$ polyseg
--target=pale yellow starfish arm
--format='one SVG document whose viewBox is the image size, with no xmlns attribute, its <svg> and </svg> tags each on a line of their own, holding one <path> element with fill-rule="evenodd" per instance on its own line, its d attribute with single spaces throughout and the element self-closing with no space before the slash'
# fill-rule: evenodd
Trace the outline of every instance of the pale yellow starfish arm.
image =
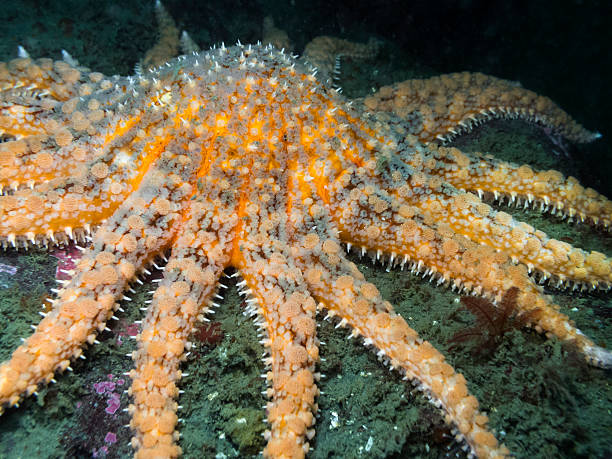
<svg viewBox="0 0 612 459">
<path fill-rule="evenodd" d="M 88 69 L 78 66 L 71 58 L 60 61 L 54 61 L 50 59 L 32 59 L 28 57 L 22 57 L 6 62 L 0 62 L 0 115 L 0 132 L 16 135 L 30 133 L 40 133 L 36 116 L 22 117 L 18 111 L 16 115 L 9 110 L 16 101 L 18 106 L 26 107 L 33 106 L 40 107 L 42 112 L 54 107 L 54 101 L 63 101 L 75 96 L 84 95 L 83 93 L 79 94 L 83 75 L 89 75 L 92 80 L 100 81 L 103 75 L 96 72 L 90 74 Z M 14 120 L 9 116 L 13 114 Z"/>
<path fill-rule="evenodd" d="M 301 252 L 309 250 L 295 234 L 304 231 L 304 225 L 312 224 L 307 217 L 292 221 L 284 220 L 284 215 L 292 215 L 296 207 L 303 211 L 301 199 L 297 201 L 278 199 L 275 205 L 268 205 L 259 215 L 247 214 L 242 218 L 244 234 L 240 243 L 240 249 L 234 258 L 234 264 L 244 279 L 237 285 L 246 296 L 247 312 L 257 315 L 267 355 L 264 361 L 267 367 L 265 378 L 270 385 L 265 394 L 271 399 L 266 405 L 269 427 L 264 434 L 267 444 L 262 454 L 267 458 L 303 458 L 310 449 L 309 441 L 314 437 L 315 414 L 318 408 L 315 400 L 319 393 L 315 381 L 319 379 L 315 369 L 319 359 L 319 352 L 315 318 L 316 304 L 309 291 L 297 259 L 302 256 Z M 253 194 L 261 194 L 255 185 Z"/>
<path fill-rule="evenodd" d="M 563 217 L 569 217 L 581 222 L 586 221 L 607 229 L 612 223 L 612 201 L 590 188 L 585 188 L 573 177 L 564 177 L 560 172 L 552 170 L 544 171 L 535 171 L 527 165 L 518 165 L 494 159 L 490 156 L 466 154 L 455 148 L 439 148 L 433 155 L 436 160 L 435 166 L 424 171 L 430 175 L 439 177 L 457 188 L 476 193 L 482 197 L 487 191 L 493 199 L 506 200 L 510 205 L 523 206 L 533 206 Z M 414 162 L 414 158 L 407 162 Z"/>
<path fill-rule="evenodd" d="M 112 187 L 118 193 L 113 193 L 109 190 L 103 191 L 98 187 L 89 189 L 81 193 L 66 193 L 61 195 L 53 188 L 47 192 L 26 189 L 18 191 L 14 194 L 0 196 L 0 244 L 4 247 L 23 247 L 33 243 L 47 245 L 72 239 L 82 240 L 82 236 L 90 228 L 96 227 L 113 214 L 121 203 L 127 198 L 132 190 L 117 182 L 117 186 Z"/>
<path fill-rule="evenodd" d="M 100 156 L 101 141 L 99 136 L 93 135 L 99 128 L 107 114 L 104 110 L 105 101 L 109 100 L 103 88 L 109 89 L 112 85 L 103 75 L 78 66 L 74 63 L 41 59 L 20 58 L 7 63 L 0 63 L 0 133 L 4 141 L 0 146 L 0 192 L 9 188 L 16 190 L 75 175 L 75 170 L 85 162 Z M 103 101 L 97 100 L 102 96 Z"/>
<path fill-rule="evenodd" d="M 341 324 L 351 324 L 354 336 L 363 336 L 367 344 L 373 344 L 379 351 L 379 355 L 387 357 L 393 367 L 402 371 L 408 379 L 415 380 L 423 391 L 430 395 L 436 404 L 445 410 L 446 421 L 457 427 L 457 438 L 465 440 L 473 453 L 482 458 L 505 457 L 510 453 L 487 428 L 487 417 L 478 411 L 478 400 L 468 393 L 465 378 L 444 362 L 444 357 L 427 342 L 423 342 L 415 331 L 409 327 L 403 318 L 395 313 L 390 303 L 383 300 L 375 286 L 367 282 L 354 264 L 349 262 L 342 252 L 340 239 L 376 250 L 380 229 L 376 235 L 370 227 L 364 228 L 365 224 L 382 224 L 380 213 L 388 207 L 375 201 L 364 200 L 381 211 L 372 215 L 355 203 L 360 201 L 356 195 L 338 193 L 334 187 L 330 187 L 330 208 L 336 211 L 330 214 L 315 204 L 310 206 L 309 217 L 303 221 L 304 227 L 311 229 L 295 236 L 295 249 L 300 255 L 296 258 L 312 295 L 329 312 L 329 316 L 339 316 Z M 314 192 L 303 187 L 295 191 L 305 205 Z M 401 250 L 408 249 L 407 241 L 402 241 Z M 375 196 L 375 189 L 371 186 L 368 195 Z M 349 179 L 354 184 L 359 181 L 355 175 Z M 336 227 L 341 238 L 330 236 L 336 233 Z M 339 196 L 345 196 L 347 201 L 342 202 Z"/>
<path fill-rule="evenodd" d="M 440 273 L 448 271 L 448 263 L 456 263 L 452 258 L 460 244 L 469 249 L 462 238 L 496 250 L 499 257 L 523 264 L 531 271 L 535 269 L 545 278 L 559 285 L 569 281 L 593 288 L 608 288 L 612 283 L 612 260 L 598 252 L 587 252 L 563 242 L 549 238 L 545 233 L 515 219 L 505 212 L 496 211 L 473 194 L 460 191 L 444 183 L 440 178 L 417 169 L 417 164 L 434 169 L 435 156 L 414 161 L 410 166 L 401 163 L 394 171 L 378 177 L 365 168 L 347 169 L 329 188 L 330 201 L 334 209 L 334 219 L 347 234 L 346 241 L 373 248 L 370 243 L 392 239 L 405 231 L 405 247 L 397 247 L 389 252 L 402 253 L 410 259 L 421 260 L 431 250 L 438 253 L 439 261 L 429 267 Z M 439 247 L 431 241 L 433 228 L 437 228 L 441 242 Z M 468 253 L 481 257 L 472 250 Z M 418 159 L 418 151 L 413 156 Z"/>
<path fill-rule="evenodd" d="M 86 164 L 94 158 L 94 147 L 91 137 L 88 141 L 75 141 L 63 147 L 57 146 L 54 141 L 48 139 L 43 142 L 35 136 L 20 140 L 16 140 L 0 143 L 0 191 L 27 189 L 43 186 L 49 187 L 49 181 L 56 185 L 67 186 L 70 179 L 74 182 L 80 178 L 84 179 L 88 169 Z"/>
<path fill-rule="evenodd" d="M 591 288 L 608 289 L 612 283 L 612 260 L 601 253 L 596 251 L 588 252 L 564 242 L 550 238 L 543 232 L 526 223 L 517 220 L 505 212 L 496 211 L 473 194 L 439 188 L 428 190 L 427 195 L 414 199 L 399 199 L 401 212 L 406 216 L 421 218 L 425 221 L 436 221 L 436 226 L 451 237 L 461 235 L 475 242 L 495 249 L 504 254 L 514 262 L 527 266 L 530 272 L 534 270 L 538 271 L 543 279 L 550 280 L 553 285 L 562 286 L 565 282 L 576 283 Z M 452 249 L 450 241 L 447 246 Z"/>
<path fill-rule="evenodd" d="M 170 15 L 160 0 L 156 0 L 155 7 L 155 13 L 158 29 L 158 39 L 154 46 L 147 51 L 141 63 L 143 69 L 148 69 L 161 66 L 178 55 L 179 49 L 181 42 L 179 38 L 179 31 L 174 20 Z"/>
<path fill-rule="evenodd" d="M 586 215 L 594 222 L 607 226 L 612 216 L 612 203 L 592 190 L 585 190 L 573 179 L 564 179 L 555 171 L 536 173 L 526 166 L 518 166 L 498 161 L 468 156 L 455 149 L 432 148 L 415 151 L 405 162 L 411 166 L 412 175 L 398 179 L 406 182 L 392 189 L 390 194 L 399 215 L 408 219 L 419 219 L 427 223 L 435 221 L 438 228 L 449 236 L 462 235 L 477 243 L 486 245 L 506 254 L 516 263 L 520 262 L 532 270 L 538 270 L 544 279 L 550 279 L 559 286 L 569 281 L 593 288 L 608 288 L 612 283 L 612 261 L 600 252 L 586 252 L 567 243 L 549 238 L 545 233 L 515 219 L 504 211 L 495 211 L 474 194 L 461 192 L 447 185 L 447 180 L 453 186 L 472 190 L 494 192 L 498 198 L 498 191 L 515 196 L 519 193 L 529 203 L 528 196 L 559 209 L 573 209 L 573 213 L 579 212 L 583 219 Z"/>
</svg>

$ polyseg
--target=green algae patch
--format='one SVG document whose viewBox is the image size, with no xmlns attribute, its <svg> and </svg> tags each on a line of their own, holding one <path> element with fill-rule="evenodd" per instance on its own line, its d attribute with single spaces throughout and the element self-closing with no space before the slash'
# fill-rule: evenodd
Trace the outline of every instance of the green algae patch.
<svg viewBox="0 0 612 459">
<path fill-rule="evenodd" d="M 219 324 L 224 337 L 217 343 L 197 341 L 197 333 L 193 335 L 195 347 L 183 368 L 189 375 L 181 381 L 181 389 L 185 391 L 179 402 L 184 407 L 180 414 L 184 421 L 181 426 L 181 443 L 186 458 L 213 457 L 256 457 L 265 445 L 262 434 L 265 430 L 263 405 L 268 401 L 261 393 L 266 389 L 265 380 L 260 377 L 264 370 L 261 357 L 263 352 L 253 320 L 243 315 L 244 307 L 236 291 L 235 282 L 225 278 L 220 281 L 229 287 L 221 292 L 225 297 L 213 314 L 209 315 L 211 321 Z"/>
<path fill-rule="evenodd" d="M 31 325 L 39 322 L 41 318 L 39 314 L 42 304 L 49 295 L 48 289 L 55 286 L 54 276 L 55 268 L 57 264 L 55 259 L 49 256 L 43 251 L 33 249 L 26 252 L 5 252 L 0 257 L 0 263 L 5 266 L 13 268 L 8 272 L 0 272 L 0 317 L 2 321 L 2 331 L 0 335 L 0 361 L 9 358 L 13 350 L 21 343 L 21 339 L 30 335 L 32 331 Z"/>
<path fill-rule="evenodd" d="M 239 450 L 251 454 L 257 454 L 262 447 L 261 442 L 263 427 L 264 411 L 260 409 L 248 408 L 236 408 L 232 406 L 226 406 L 221 411 L 221 416 L 227 420 L 223 424 L 223 428 L 232 442 L 237 445 Z"/>
<path fill-rule="evenodd" d="M 393 454 L 419 453 L 426 451 L 421 443 L 413 447 L 411 435 L 431 436 L 431 420 L 437 417 L 422 400 L 415 402 L 415 397 L 410 393 L 411 386 L 403 383 L 397 373 L 391 373 L 378 362 L 375 355 L 363 347 L 360 342 L 346 341 L 349 334 L 346 330 L 336 330 L 331 323 L 323 322 L 319 328 L 321 340 L 325 342 L 321 349 L 321 356 L 326 360 L 321 363 L 321 371 L 325 376 L 319 385 L 323 393 L 318 400 L 320 412 L 316 427 L 317 433 L 313 443 L 315 447 L 311 454 L 312 458 L 341 457 L 387 457 Z"/>
</svg>

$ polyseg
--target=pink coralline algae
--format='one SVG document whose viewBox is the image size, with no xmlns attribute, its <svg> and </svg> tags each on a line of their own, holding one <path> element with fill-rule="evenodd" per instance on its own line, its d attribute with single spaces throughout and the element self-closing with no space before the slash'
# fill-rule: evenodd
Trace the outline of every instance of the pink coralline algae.
<svg viewBox="0 0 612 459">
<path fill-rule="evenodd" d="M 118 394 L 114 393 L 112 393 L 109 397 L 107 401 L 107 408 L 104 410 L 109 414 L 114 414 L 120 406 L 120 398 Z"/>
<path fill-rule="evenodd" d="M 139 329 L 138 324 L 134 323 L 130 325 L 129 325 L 126 330 L 126 334 L 130 336 L 135 336 L 139 333 Z"/>
<path fill-rule="evenodd" d="M 117 437 L 115 433 L 111 432 L 108 432 L 105 437 L 104 441 L 108 444 L 112 444 L 116 442 L 117 441 Z"/>
<path fill-rule="evenodd" d="M 113 381 L 114 376 L 110 373 L 108 376 L 109 381 L 103 381 L 92 384 L 97 394 L 106 394 L 107 398 L 107 406 L 105 412 L 109 414 L 115 414 L 120 406 L 120 394 L 115 392 L 114 391 L 117 386 L 122 386 L 125 382 L 122 378 Z"/>
<path fill-rule="evenodd" d="M 100 426 L 100 432 L 104 432 L 103 429 L 107 430 L 103 439 L 104 443 L 101 445 L 101 438 L 96 438 L 91 440 L 96 447 L 91 450 L 91 457 L 96 458 L 116 457 L 110 447 L 118 441 L 117 434 L 109 429 L 116 425 L 118 421 L 117 414 L 121 404 L 120 395 L 126 382 L 124 378 L 119 378 L 112 374 L 108 374 L 107 379 L 97 382 L 92 385 L 95 393 L 103 396 L 106 400 L 107 407 L 103 410 L 111 417 L 104 419 L 98 419 L 95 426 Z M 98 403 L 94 401 L 92 405 L 96 410 L 102 407 L 98 407 Z"/>
<path fill-rule="evenodd" d="M 92 457 L 97 459 L 98 458 L 103 458 L 107 457 L 108 452 L 108 448 L 107 446 L 103 446 L 98 449 L 94 449 L 92 452 Z"/>
<path fill-rule="evenodd" d="M 127 326 L 126 326 L 124 330 L 118 332 L 117 339 L 117 343 L 120 347 L 123 343 L 123 338 L 126 337 L 135 337 L 139 332 L 139 328 L 138 324 L 133 323 Z"/>
<path fill-rule="evenodd" d="M 95 383 L 93 386 L 98 394 L 103 394 L 106 392 L 110 392 L 114 391 L 116 385 L 114 382 L 110 381 L 103 381 L 101 382 Z"/>
<path fill-rule="evenodd" d="M 71 275 L 67 272 L 76 268 L 76 265 L 81 257 L 82 253 L 74 244 L 59 248 L 54 249 L 50 254 L 59 260 L 56 271 L 55 276 L 57 280 L 71 280 Z"/>
</svg>

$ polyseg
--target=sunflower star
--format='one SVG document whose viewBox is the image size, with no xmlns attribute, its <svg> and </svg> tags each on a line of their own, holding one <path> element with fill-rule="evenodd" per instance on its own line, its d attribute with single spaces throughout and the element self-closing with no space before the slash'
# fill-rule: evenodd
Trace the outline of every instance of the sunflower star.
<svg viewBox="0 0 612 459">
<path fill-rule="evenodd" d="M 487 419 L 467 390 L 465 379 L 444 361 L 444 357 L 413 331 L 344 255 L 341 244 L 356 245 L 375 256 L 428 275 L 457 289 L 497 299 L 510 287 L 520 288 L 519 309 L 534 311 L 534 328 L 575 344 L 592 364 L 610 367 L 611 357 L 577 330 L 527 274 L 531 269 L 562 283 L 607 288 L 612 280 L 610 260 L 598 252 L 584 253 L 494 209 L 461 188 L 508 194 L 554 207 L 607 227 L 610 222 L 610 201 L 553 172 L 536 173 L 529 168 L 464 154 L 457 150 L 422 145 L 409 136 L 398 119 L 354 107 L 316 78 L 309 68 L 273 48 L 241 45 L 180 58 L 139 78 L 104 77 L 67 61 L 18 59 L 0 67 L 2 114 L 0 126 L 8 141 L 1 145 L 0 237 L 4 246 L 46 245 L 91 237 L 72 279 L 59 290 L 53 309 L 0 369 L 0 402 L 13 406 L 70 364 L 106 325 L 131 281 L 159 254 L 171 250 L 164 274 L 147 311 L 133 360 L 130 414 L 136 457 L 173 457 L 179 454 L 176 412 L 180 369 L 195 322 L 211 309 L 221 273 L 230 266 L 238 270 L 249 311 L 258 315 L 267 350 L 268 422 L 266 457 L 300 457 L 308 451 L 314 424 L 318 352 L 315 315 L 318 306 L 348 325 L 396 369 L 419 384 L 455 428 L 456 437 L 479 457 L 505 456 L 508 452 L 487 429 Z"/>
</svg>

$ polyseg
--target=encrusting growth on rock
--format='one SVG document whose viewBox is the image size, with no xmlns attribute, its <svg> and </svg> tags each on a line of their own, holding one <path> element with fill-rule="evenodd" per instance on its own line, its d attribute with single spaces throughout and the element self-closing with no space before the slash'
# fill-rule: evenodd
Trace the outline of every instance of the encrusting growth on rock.
<svg viewBox="0 0 612 459">
<path fill-rule="evenodd" d="M 531 271 L 563 285 L 608 289 L 612 281 L 611 260 L 603 254 L 577 249 L 494 209 L 473 193 L 507 193 L 607 227 L 610 221 L 611 201 L 554 172 L 541 172 L 416 141 L 436 139 L 429 123 L 409 125 L 412 137 L 401 124 L 381 122 L 378 103 L 352 104 L 314 76 L 314 70 L 271 46 L 236 45 L 184 56 L 134 77 L 108 77 L 79 66 L 71 59 L 57 62 L 23 57 L 0 65 L 0 131 L 7 141 L 0 144 L 0 241 L 4 247 L 46 246 L 76 240 L 86 245 L 73 277 L 64 283 L 37 329 L 0 367 L 0 402 L 3 411 L 68 367 L 105 327 L 129 286 L 158 255 L 170 254 L 137 338 L 129 409 L 136 458 L 179 456 L 177 403 L 181 366 L 197 323 L 214 303 L 219 278 L 227 267 L 237 268 L 248 311 L 256 316 L 266 350 L 267 418 L 265 457 L 305 457 L 314 434 L 319 353 L 315 314 L 319 308 L 375 348 L 382 359 L 417 385 L 443 413 L 465 450 L 481 458 L 507 457 L 510 451 L 498 443 L 465 380 L 432 345 L 421 338 L 351 263 L 342 249 L 348 246 L 421 274 L 464 293 L 500 301 L 508 291 L 516 292 L 516 311 L 538 331 L 575 344 L 591 364 L 612 367 L 612 356 L 580 332 L 531 278 Z M 505 100 L 509 109 L 552 124 L 560 133 L 579 141 L 589 137 L 568 116 L 539 97 L 521 98 L 517 87 Z M 458 125 L 473 101 L 502 97 L 500 83 L 486 77 L 465 75 L 439 79 L 472 94 L 449 112 L 435 107 L 429 113 Z M 420 121 L 434 97 L 428 89 L 420 98 Z"/>
</svg>

